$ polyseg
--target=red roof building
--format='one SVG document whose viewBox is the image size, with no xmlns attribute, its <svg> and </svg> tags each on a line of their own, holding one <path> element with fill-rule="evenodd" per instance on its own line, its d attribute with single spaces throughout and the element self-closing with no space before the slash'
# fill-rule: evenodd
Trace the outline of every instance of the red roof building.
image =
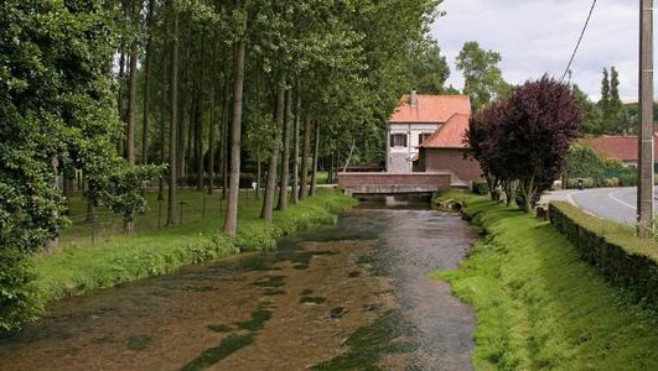
<svg viewBox="0 0 658 371">
<path fill-rule="evenodd" d="M 638 160 L 638 136 L 601 136 L 599 137 L 582 138 L 578 140 L 578 143 L 590 147 L 600 156 L 607 159 L 613 159 L 622 161 L 625 164 L 631 166 L 637 166 Z M 654 145 L 654 158 L 658 160 L 658 147 Z M 654 140 L 658 139 L 658 135 L 654 134 Z"/>
<path fill-rule="evenodd" d="M 460 128 L 465 121 L 467 128 L 468 118 L 471 112 L 470 99 L 467 95 L 429 95 L 413 93 L 403 96 L 388 123 L 388 137 L 386 167 L 388 172 L 399 173 L 411 172 L 413 168 L 412 163 L 418 158 L 419 148 L 430 139 L 437 142 L 439 146 L 449 142 L 452 146 L 457 145 L 461 142 Z"/>
<path fill-rule="evenodd" d="M 406 94 L 402 97 L 398 106 L 389 121 L 390 124 L 399 123 L 430 123 L 441 124 L 446 122 L 455 114 L 471 115 L 470 97 L 465 95 L 426 95 L 411 93 L 413 94 Z"/>
<path fill-rule="evenodd" d="M 468 126 L 470 115 L 458 113 L 451 116 L 449 120 L 435 131 L 431 136 L 420 145 L 421 148 L 459 148 L 461 149 L 468 148 L 464 140 Z"/>
<path fill-rule="evenodd" d="M 448 121 L 434 132 L 429 138 L 420 145 L 418 156 L 414 163 L 413 168 L 415 172 L 450 172 L 452 176 L 452 184 L 469 183 L 480 178 L 482 174 L 481 168 L 477 162 L 471 159 L 464 157 L 468 146 L 465 142 L 465 136 L 469 123 L 470 115 L 457 113 L 450 117 Z"/>
</svg>

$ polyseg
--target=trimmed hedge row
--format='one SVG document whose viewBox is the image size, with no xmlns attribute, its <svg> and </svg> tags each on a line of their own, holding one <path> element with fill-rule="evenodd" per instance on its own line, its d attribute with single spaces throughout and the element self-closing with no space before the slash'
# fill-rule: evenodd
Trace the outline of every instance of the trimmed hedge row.
<svg viewBox="0 0 658 371">
<path fill-rule="evenodd" d="M 647 240 L 636 237 L 633 228 L 590 216 L 571 204 L 564 202 L 551 202 L 550 207 L 550 218 L 552 225 L 570 241 L 579 251 L 581 258 L 597 268 L 605 278 L 614 284 L 630 290 L 639 298 L 658 305 L 658 242 L 651 240 Z"/>
</svg>

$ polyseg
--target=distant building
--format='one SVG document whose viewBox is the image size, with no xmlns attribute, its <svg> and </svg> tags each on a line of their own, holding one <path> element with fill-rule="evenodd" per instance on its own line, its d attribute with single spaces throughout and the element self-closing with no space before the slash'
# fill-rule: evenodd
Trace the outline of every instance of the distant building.
<svg viewBox="0 0 658 371">
<path fill-rule="evenodd" d="M 464 95 L 430 95 L 418 94 L 414 90 L 410 94 L 404 95 L 388 123 L 386 167 L 388 172 L 401 173 L 412 172 L 414 160 L 418 158 L 419 149 L 421 145 L 451 119 L 455 115 L 461 115 L 470 116 L 471 110 L 469 97 Z"/>
<path fill-rule="evenodd" d="M 464 140 L 468 126 L 470 115 L 466 114 L 454 114 L 450 119 L 432 134 L 432 136 L 422 143 L 419 148 L 418 157 L 414 159 L 413 170 L 419 172 L 450 172 L 452 177 L 452 184 L 469 183 L 482 177 L 482 171 L 479 163 L 471 159 L 464 158 L 468 147 Z"/>
<path fill-rule="evenodd" d="M 601 157 L 608 159 L 619 160 L 626 166 L 630 166 L 637 167 L 638 161 L 638 137 L 633 135 L 627 136 L 604 136 L 584 138 L 579 139 L 577 143 L 590 147 Z M 654 146 L 654 163 L 658 158 L 658 146 Z M 654 141 L 658 140 L 658 135 L 654 133 Z"/>
</svg>

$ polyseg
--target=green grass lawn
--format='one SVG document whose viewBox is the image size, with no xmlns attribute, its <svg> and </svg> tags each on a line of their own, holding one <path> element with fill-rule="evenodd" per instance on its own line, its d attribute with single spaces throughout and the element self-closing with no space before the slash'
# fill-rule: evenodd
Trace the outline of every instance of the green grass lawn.
<svg viewBox="0 0 658 371">
<path fill-rule="evenodd" d="M 239 250 L 257 250 L 274 248 L 279 237 L 306 229 L 314 225 L 334 223 L 336 213 L 353 205 L 356 201 L 333 190 L 321 189 L 317 195 L 297 205 L 291 205 L 286 213 L 275 212 L 273 223 L 267 223 L 259 219 L 261 202 L 255 200 L 253 192 L 241 194 L 237 237 L 231 238 L 220 233 L 223 222 L 220 212 L 218 195 L 208 197 L 193 191 L 181 191 L 181 199 L 185 202 L 183 214 L 184 223 L 171 228 L 159 229 L 157 208 L 139 217 L 136 224 L 136 234 L 129 236 L 120 235 L 121 224 L 120 217 L 99 213 L 103 219 L 100 224 L 117 226 L 109 229 L 93 241 L 81 228 L 77 229 L 76 216 L 85 211 L 80 199 L 73 201 L 73 228 L 64 231 L 62 238 L 62 249 L 53 255 L 36 257 L 34 262 L 37 278 L 32 284 L 42 303 L 146 277 L 165 273 L 181 266 L 233 254 Z M 149 194 L 149 199 L 155 199 L 155 194 Z M 204 201 L 207 208 L 203 213 Z"/>
<path fill-rule="evenodd" d="M 97 218 L 97 223 L 93 226 L 85 222 L 87 216 L 85 202 L 80 194 L 76 194 L 71 201 L 70 213 L 71 226 L 63 231 L 60 243 L 62 247 L 93 245 L 97 241 L 106 242 L 122 235 L 123 225 L 121 216 L 104 207 L 99 207 L 96 212 Z M 213 222 L 215 226 L 222 222 L 222 211 L 226 204 L 221 198 L 221 189 L 208 196 L 207 192 L 199 192 L 188 189 L 179 189 L 176 216 L 176 220 L 180 224 L 181 215 L 183 226 L 202 221 Z M 136 233 L 140 235 L 162 229 L 167 219 L 167 212 L 166 189 L 164 201 L 158 201 L 158 193 L 154 191 L 147 192 L 145 196 L 148 202 L 148 209 L 145 213 L 136 215 L 135 228 Z M 241 212 L 250 212 L 255 209 L 259 209 L 261 201 L 256 199 L 253 191 L 241 190 L 240 199 Z"/>
<path fill-rule="evenodd" d="M 473 358 L 475 369 L 531 369 L 658 370 L 658 317 L 656 312 L 633 302 L 628 295 L 609 286 L 593 268 L 580 260 L 574 247 L 547 222 L 540 221 L 515 209 L 491 202 L 485 197 L 456 193 L 451 193 L 444 196 L 465 200 L 468 206 L 466 210 L 487 232 L 483 240 L 475 245 L 471 255 L 458 271 L 434 273 L 434 277 L 450 281 L 456 295 L 475 308 L 477 317 L 476 348 Z"/>
</svg>

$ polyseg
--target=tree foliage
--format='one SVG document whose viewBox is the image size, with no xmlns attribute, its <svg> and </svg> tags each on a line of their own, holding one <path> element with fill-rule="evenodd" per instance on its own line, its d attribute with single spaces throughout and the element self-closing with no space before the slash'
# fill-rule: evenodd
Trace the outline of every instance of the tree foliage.
<svg viewBox="0 0 658 371">
<path fill-rule="evenodd" d="M 499 53 L 489 50 L 483 50 L 477 42 L 471 41 L 465 43 L 457 58 L 457 69 L 463 72 L 464 78 L 464 87 L 463 92 L 471 97 L 471 104 L 474 109 L 480 109 L 495 100 L 504 98 L 511 91 L 511 87 L 503 80 L 501 68 L 498 65 L 502 59 Z"/>
<path fill-rule="evenodd" d="M 522 202 L 519 206 L 525 211 L 529 211 L 532 204 L 541 192 L 549 188 L 562 172 L 565 157 L 572 141 L 576 139 L 580 133 L 580 112 L 568 86 L 545 76 L 538 81 L 527 82 L 516 89 L 510 98 L 495 104 L 474 116 L 467 136 L 471 148 L 476 149 L 472 156 L 483 161 L 485 170 L 490 172 L 498 179 L 517 182 Z M 479 126 L 487 128 L 484 133 L 475 131 Z"/>
<path fill-rule="evenodd" d="M 621 100 L 619 94 L 619 74 L 614 66 L 608 71 L 607 67 L 603 69 L 603 76 L 601 82 L 601 97 L 596 104 L 590 101 L 586 95 L 574 85 L 574 93 L 576 96 L 578 104 L 581 108 L 583 115 L 583 130 L 585 134 L 592 135 L 620 135 L 631 134 L 633 130 L 633 123 L 635 118 L 632 112 L 628 112 Z"/>
<path fill-rule="evenodd" d="M 585 92 L 580 89 L 578 85 L 573 85 L 572 90 L 576 105 L 577 105 L 581 113 L 582 123 L 582 129 L 584 134 L 595 135 L 602 135 L 604 132 L 602 125 L 602 116 L 601 111 L 597 105 L 589 99 Z"/>
<path fill-rule="evenodd" d="M 109 72 L 115 48 L 115 35 L 112 25 L 112 11 L 103 1 L 71 0 L 64 2 L 27 2 L 10 0 L 0 4 L 0 132 L 0 266 L 11 264 L 14 268 L 0 273 L 0 329 L 10 330 L 33 316 L 37 307 L 25 284 L 30 278 L 25 262 L 32 253 L 42 248 L 47 240 L 58 237 L 61 229 L 67 222 L 63 215 L 67 204 L 57 183 L 63 169 L 77 168 L 84 172 L 90 184 L 102 184 L 98 181 L 114 171 L 118 160 L 114 144 L 120 129 L 113 90 L 113 80 Z"/>
<path fill-rule="evenodd" d="M 565 162 L 566 164 L 564 172 L 564 185 L 568 184 L 570 179 L 585 178 L 593 178 L 594 186 L 598 187 L 603 186 L 605 175 L 606 165 L 604 160 L 598 156 L 596 152 L 591 147 L 575 144 L 577 145 L 572 145 L 568 152 Z"/>
<path fill-rule="evenodd" d="M 409 72 L 411 76 L 411 87 L 415 88 L 419 93 L 432 94 L 439 94 L 447 92 L 444 84 L 450 75 L 450 71 L 445 57 L 441 54 L 441 50 L 436 41 L 429 39 L 418 44 L 414 49 L 413 58 L 409 65 Z"/>
<path fill-rule="evenodd" d="M 403 93 L 414 87 L 438 93 L 449 73 L 438 45 L 427 37 L 441 0 L 380 1 L 376 0 L 124 0 L 109 2 L 102 0 L 75 0 L 36 2 L 8 0 L 0 4 L 0 239 L 2 249 L 9 247 L 26 257 L 56 236 L 67 222 L 63 215 L 67 205 L 57 182 L 64 173 L 82 172 L 91 216 L 95 207 L 103 204 L 123 216 L 128 232 L 134 216 L 146 207 L 142 195 L 148 180 L 158 176 L 164 167 L 147 165 L 136 167 L 131 163 L 167 162 L 169 195 L 167 225 L 176 224 L 176 189 L 181 178 L 194 176 L 199 190 L 205 178 L 221 173 L 224 194 L 229 193 L 226 233 L 235 233 L 240 175 L 253 171 L 255 162 L 280 160 L 279 149 L 296 148 L 303 136 L 305 152 L 293 160 L 326 166 L 344 164 L 350 152 L 353 160 L 373 162 L 384 159 L 385 123 Z M 1 307 L 31 316 L 18 292 L 0 291 Z M 280 134 L 283 123 L 306 123 L 294 129 L 289 144 Z M 277 118 L 277 96 L 286 96 L 285 120 Z M 283 155 L 283 165 L 270 167 L 287 180 L 289 160 Z M 310 172 L 315 180 L 316 166 L 300 175 L 305 185 Z M 22 276 L 15 283 L 29 278 L 19 264 L 11 263 Z M 14 255 L 9 249 L 2 251 L 10 262 Z M 13 287 L 8 283 L 0 282 L 0 288 Z M 160 180 L 161 198 L 165 184 Z"/>
</svg>

